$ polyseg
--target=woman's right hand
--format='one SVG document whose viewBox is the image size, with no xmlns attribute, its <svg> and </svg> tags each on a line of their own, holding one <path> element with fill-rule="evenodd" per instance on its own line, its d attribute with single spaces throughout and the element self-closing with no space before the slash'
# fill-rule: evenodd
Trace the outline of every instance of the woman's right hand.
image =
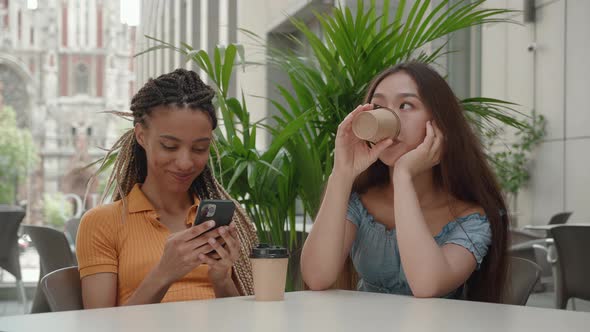
<svg viewBox="0 0 590 332">
<path fill-rule="evenodd" d="M 352 123 L 355 116 L 362 112 L 372 110 L 374 106 L 371 104 L 359 105 L 350 115 L 349 113 L 338 127 L 335 143 L 334 172 L 345 175 L 354 179 L 377 160 L 381 152 L 391 145 L 394 142 L 390 139 L 384 140 L 370 147 L 367 144 L 367 142 L 355 136 L 352 130 Z"/>
<path fill-rule="evenodd" d="M 215 238 L 219 237 L 218 229 L 207 233 L 216 223 L 213 221 L 208 221 L 201 224 L 173 234 L 168 238 L 165 244 L 163 254 L 158 264 L 157 268 L 158 274 L 165 284 L 171 284 L 178 280 L 203 263 L 199 256 L 201 253 L 206 254 L 214 250 L 212 246 L 208 243 L 209 238 Z"/>
</svg>

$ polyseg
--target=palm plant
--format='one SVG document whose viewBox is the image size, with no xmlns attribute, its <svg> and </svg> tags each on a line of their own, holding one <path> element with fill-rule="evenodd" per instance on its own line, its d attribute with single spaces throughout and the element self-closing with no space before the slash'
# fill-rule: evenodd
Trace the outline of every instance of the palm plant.
<svg viewBox="0 0 590 332">
<path fill-rule="evenodd" d="M 389 19 L 387 10 L 377 17 L 373 0 L 368 9 L 364 9 L 362 0 L 358 2 L 356 15 L 348 8 L 334 8 L 330 14 L 315 14 L 321 28 L 321 34 L 316 34 L 303 21 L 293 18 L 291 22 L 303 38 L 286 35 L 294 44 L 307 45 L 310 54 L 303 54 L 276 49 L 269 49 L 269 63 L 279 67 L 287 76 L 291 87 L 277 86 L 280 99 L 271 101 L 280 114 L 274 117 L 277 124 L 274 128 L 269 128 L 274 135 L 281 133 L 293 120 L 305 114 L 309 114 L 309 121 L 300 129 L 300 135 L 292 136 L 285 146 L 297 169 L 297 190 L 306 214 L 314 216 L 319 207 L 323 185 L 331 171 L 333 160 L 333 148 L 337 126 L 352 109 L 361 103 L 372 78 L 385 69 L 401 62 L 412 60 L 433 63 L 443 55 L 448 53 L 444 39 L 456 31 L 487 23 L 507 21 L 500 16 L 511 11 L 502 9 L 480 9 L 482 2 L 460 1 L 454 4 L 444 0 L 433 9 L 429 0 L 415 1 L 408 9 L 405 1 L 400 1 L 393 19 Z M 515 118 L 514 104 L 489 98 L 469 98 L 461 102 L 474 126 L 484 132 L 495 127 L 498 123 L 522 129 L 528 125 Z M 439 42 L 440 46 L 428 51 L 433 42 Z M 389 8 L 389 1 L 385 0 L 382 8 Z"/>
<path fill-rule="evenodd" d="M 212 166 L 218 178 L 226 188 L 245 208 L 255 222 L 261 241 L 286 245 L 293 249 L 300 247 L 301 243 L 295 229 L 296 201 L 301 200 L 304 218 L 315 215 L 320 205 L 323 186 L 332 169 L 334 140 L 337 126 L 350 111 L 361 102 L 370 80 L 385 68 L 412 59 L 433 63 L 443 55 L 448 53 L 444 39 L 456 31 L 487 23 L 507 21 L 501 16 L 511 11 L 500 9 L 481 9 L 481 2 L 460 1 L 453 4 L 445 0 L 433 8 L 429 0 L 418 0 L 410 7 L 402 0 L 391 19 L 386 10 L 381 16 L 376 14 L 374 0 L 367 9 L 360 0 L 355 14 L 348 8 L 336 8 L 329 14 L 315 14 L 323 31 L 317 36 L 302 20 L 290 19 L 303 38 L 288 36 L 295 43 L 309 46 L 310 54 L 299 54 L 283 50 L 268 49 L 268 62 L 282 70 L 289 79 L 290 86 L 276 86 L 280 99 L 270 101 L 279 113 L 274 118 L 276 125 L 271 126 L 252 121 L 242 92 L 240 99 L 228 96 L 229 83 L 238 63 L 244 64 L 243 49 L 236 45 L 215 48 L 211 54 L 194 48 L 187 44 L 175 45 L 147 36 L 158 44 L 135 56 L 158 49 L 171 49 L 181 53 L 205 72 L 217 91 L 216 105 L 221 113 L 220 126 L 215 132 L 216 145 L 212 151 Z M 527 124 L 518 120 L 512 103 L 487 98 L 472 98 L 461 101 L 473 125 L 483 131 L 490 129 L 499 123 L 518 128 L 526 128 Z M 256 150 L 256 134 L 258 130 L 266 130 L 272 135 L 271 144 L 264 152 Z M 429 46 L 442 40 L 441 44 L 429 51 Z M 384 0 L 383 8 L 389 8 L 389 0 Z M 259 37 L 244 30 L 254 38 Z"/>
</svg>

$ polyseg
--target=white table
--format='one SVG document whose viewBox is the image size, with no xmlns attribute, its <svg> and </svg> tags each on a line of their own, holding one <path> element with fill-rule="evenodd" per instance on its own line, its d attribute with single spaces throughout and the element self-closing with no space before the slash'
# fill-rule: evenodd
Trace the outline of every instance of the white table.
<svg viewBox="0 0 590 332">
<path fill-rule="evenodd" d="M 274 331 L 351 331 L 358 332 L 381 331 L 433 331 L 437 332 L 478 331 L 534 331 L 538 332 L 575 331 L 590 331 L 590 313 L 516 306 L 488 304 L 454 300 L 434 299 L 418 299 L 410 297 L 334 290 L 323 292 L 302 292 L 288 293 L 284 302 L 255 302 L 250 296 L 215 300 L 183 302 L 115 308 L 16 316 L 0 318 L 0 331 L 57 331 L 61 332 L 78 331 L 183 331 L 254 331 L 259 332 Z"/>
</svg>

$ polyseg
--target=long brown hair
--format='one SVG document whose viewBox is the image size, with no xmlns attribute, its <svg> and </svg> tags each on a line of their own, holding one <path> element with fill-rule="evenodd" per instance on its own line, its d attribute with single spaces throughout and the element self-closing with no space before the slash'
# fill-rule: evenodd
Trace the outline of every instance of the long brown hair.
<svg viewBox="0 0 590 332">
<path fill-rule="evenodd" d="M 508 219 L 506 205 L 495 176 L 489 165 L 480 141 L 467 120 L 458 99 L 444 79 L 436 71 L 426 64 L 418 62 L 408 62 L 385 70 L 372 81 L 365 98 L 365 103 L 370 102 L 377 86 L 382 80 L 390 75 L 400 72 L 408 74 L 417 85 L 420 99 L 431 113 L 435 122 L 445 136 L 445 148 L 440 164 L 433 168 L 433 176 L 435 185 L 451 194 L 453 198 L 483 207 L 490 224 L 492 233 L 492 242 L 479 270 L 474 272 L 467 282 L 466 297 L 471 300 L 490 302 L 501 302 L 504 294 L 507 274 L 507 263 Z M 353 190 L 360 193 L 366 192 L 370 188 L 389 184 L 389 168 L 379 159 L 355 180 Z"/>
<path fill-rule="evenodd" d="M 196 72 L 183 69 L 178 69 L 170 73 L 149 80 L 137 93 L 132 99 L 130 108 L 131 112 L 110 112 L 132 120 L 134 125 L 138 123 L 144 126 L 148 126 L 148 119 L 155 106 L 176 106 L 182 108 L 187 107 L 196 111 L 201 111 L 207 114 L 211 120 L 213 130 L 217 125 L 217 119 L 212 101 L 215 95 L 214 91 L 200 79 Z M 113 200 L 122 200 L 125 207 L 126 198 L 136 183 L 143 183 L 147 176 L 147 159 L 146 152 L 137 141 L 133 128 L 122 135 L 108 152 L 103 161 L 103 166 L 112 154 L 117 153 L 113 166 L 113 171 L 108 180 L 104 191 L 105 195 L 114 191 Z M 237 227 L 239 239 L 241 243 L 240 258 L 234 265 L 234 274 L 238 282 L 238 287 L 242 295 L 253 295 L 253 284 L 251 268 L 248 257 L 252 247 L 258 241 L 254 227 L 243 208 L 236 202 L 236 212 L 233 217 L 233 221 Z M 214 177 L 208 165 L 194 181 L 189 189 L 190 193 L 196 195 L 201 199 L 226 199 L 233 200 Z"/>
</svg>

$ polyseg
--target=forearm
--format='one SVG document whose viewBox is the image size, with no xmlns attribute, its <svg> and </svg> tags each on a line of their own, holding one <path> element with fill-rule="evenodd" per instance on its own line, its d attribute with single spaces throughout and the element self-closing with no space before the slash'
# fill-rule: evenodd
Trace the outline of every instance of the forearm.
<svg viewBox="0 0 590 332">
<path fill-rule="evenodd" d="M 124 305 L 134 305 L 145 304 L 160 303 L 168 290 L 172 283 L 166 280 L 166 279 L 159 271 L 157 267 L 152 269 L 132 295 Z"/>
<path fill-rule="evenodd" d="M 302 275 L 305 282 L 313 289 L 324 289 L 329 287 L 335 282 L 342 267 L 345 235 L 345 227 L 346 213 L 353 180 L 350 177 L 338 175 L 333 172 L 328 181 L 325 194 L 311 232 L 306 240 L 302 251 L 301 262 Z"/>
<path fill-rule="evenodd" d="M 435 241 L 428 227 L 421 209 L 415 189 L 410 176 L 402 172 L 394 173 L 394 200 L 397 237 L 402 265 L 410 287 L 415 296 L 422 297 L 433 297 L 442 295 L 447 292 L 443 289 L 444 280 L 450 269 L 442 249 Z"/>
</svg>

